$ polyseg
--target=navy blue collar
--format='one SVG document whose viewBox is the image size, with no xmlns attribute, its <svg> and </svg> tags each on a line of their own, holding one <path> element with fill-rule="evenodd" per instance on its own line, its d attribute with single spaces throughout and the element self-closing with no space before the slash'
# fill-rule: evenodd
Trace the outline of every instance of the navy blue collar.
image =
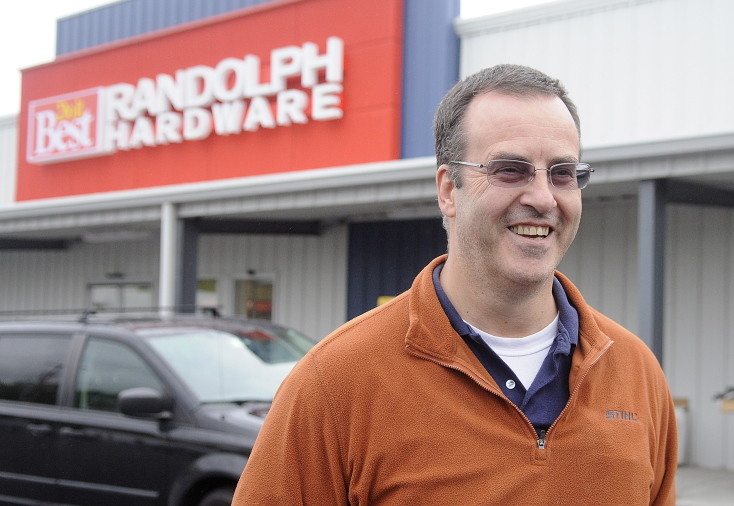
<svg viewBox="0 0 734 506">
<path fill-rule="evenodd" d="M 570 354 L 573 346 L 577 346 L 579 325 L 578 318 L 578 313 L 568 300 L 567 296 L 559 280 L 554 277 L 552 290 L 559 313 L 559 320 L 556 341 L 555 353 Z M 475 334 L 467 323 L 463 321 L 443 289 L 440 282 L 440 272 L 445 264 L 441 263 L 433 270 L 433 279 L 436 292 L 443 309 L 456 332 L 464 338 L 474 338 Z"/>
<path fill-rule="evenodd" d="M 559 312 L 559 320 L 555 340 L 530 387 L 526 389 L 509 366 L 488 346 L 486 342 L 463 321 L 443 290 L 439 276 L 444 264 L 440 264 L 433 270 L 433 279 L 436 292 L 442 306 L 453 327 L 476 356 L 509 400 L 522 410 L 540 435 L 548 429 L 561 413 L 570 396 L 568 383 L 573 350 L 578 342 L 578 313 L 571 305 L 559 280 L 554 278 L 552 290 Z"/>
</svg>

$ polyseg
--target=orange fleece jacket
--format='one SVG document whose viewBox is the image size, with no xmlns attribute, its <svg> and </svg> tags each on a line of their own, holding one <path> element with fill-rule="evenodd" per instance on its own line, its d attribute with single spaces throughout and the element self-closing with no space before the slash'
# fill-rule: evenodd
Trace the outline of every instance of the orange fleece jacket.
<svg viewBox="0 0 734 506">
<path fill-rule="evenodd" d="M 547 434 L 545 449 L 538 448 L 534 429 L 522 412 L 503 395 L 500 388 L 451 326 L 435 294 L 431 272 L 444 257 L 437 258 L 420 273 L 409 291 L 337 329 L 303 358 L 281 386 L 238 485 L 232 505 L 493 505 L 674 505 L 677 443 L 674 409 L 668 386 L 657 360 L 643 342 L 622 327 L 591 308 L 568 279 L 557 273 L 580 320 L 579 344 L 573 355 L 569 381 L 571 396 L 565 408 Z"/>
</svg>

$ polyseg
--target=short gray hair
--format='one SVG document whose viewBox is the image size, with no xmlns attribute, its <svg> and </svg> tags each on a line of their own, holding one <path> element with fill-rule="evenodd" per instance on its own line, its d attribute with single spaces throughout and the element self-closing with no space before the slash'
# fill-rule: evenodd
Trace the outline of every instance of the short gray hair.
<svg viewBox="0 0 734 506">
<path fill-rule="evenodd" d="M 569 97 L 565 88 L 558 79 L 554 79 L 535 69 L 521 65 L 501 64 L 480 71 L 467 77 L 453 86 L 447 93 L 439 105 L 434 118 L 434 131 L 437 168 L 444 164 L 449 164 L 449 176 L 457 188 L 461 186 L 461 181 L 457 167 L 448 163 L 453 160 L 463 160 L 467 142 L 466 130 L 464 121 L 469 104 L 477 96 L 494 91 L 515 96 L 553 95 L 559 97 L 569 110 L 580 136 L 580 122 L 576 107 Z"/>
</svg>

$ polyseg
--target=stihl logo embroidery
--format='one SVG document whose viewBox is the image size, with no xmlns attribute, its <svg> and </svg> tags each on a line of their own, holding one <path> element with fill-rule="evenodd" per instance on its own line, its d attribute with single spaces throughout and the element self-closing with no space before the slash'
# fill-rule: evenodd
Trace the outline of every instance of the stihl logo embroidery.
<svg viewBox="0 0 734 506">
<path fill-rule="evenodd" d="M 605 414 L 606 419 L 620 420 L 627 421 L 638 422 L 637 414 L 632 412 L 617 410 L 608 410 Z"/>
</svg>

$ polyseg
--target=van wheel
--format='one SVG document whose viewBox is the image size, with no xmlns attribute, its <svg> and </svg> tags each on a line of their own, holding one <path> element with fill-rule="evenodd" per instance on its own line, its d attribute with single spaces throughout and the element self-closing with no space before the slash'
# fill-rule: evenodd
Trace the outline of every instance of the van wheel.
<svg viewBox="0 0 734 506">
<path fill-rule="evenodd" d="M 209 492 L 201 501 L 198 506 L 230 506 L 234 495 L 234 487 L 220 487 Z"/>
</svg>

